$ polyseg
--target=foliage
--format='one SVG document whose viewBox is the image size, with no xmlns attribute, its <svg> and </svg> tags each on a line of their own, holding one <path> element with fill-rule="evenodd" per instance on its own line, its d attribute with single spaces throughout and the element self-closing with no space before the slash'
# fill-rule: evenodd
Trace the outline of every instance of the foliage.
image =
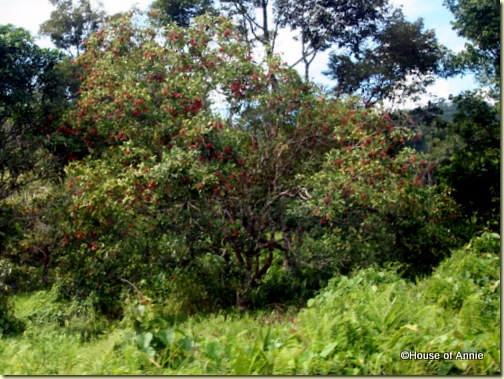
<svg viewBox="0 0 504 379">
<path fill-rule="evenodd" d="M 500 10 L 501 6 L 499 1 L 495 0 L 445 0 L 443 4 L 453 13 L 455 20 L 453 24 L 453 28 L 461 36 L 469 40 L 465 45 L 465 49 L 457 55 L 452 63 L 455 71 L 460 70 L 470 70 L 476 73 L 482 84 L 492 86 L 496 92 L 494 94 L 498 97 L 500 81 Z"/>
<path fill-rule="evenodd" d="M 387 16 L 388 1 L 379 0 L 371 1 L 355 1 L 351 3 L 343 1 L 324 1 L 316 0 L 297 2 L 281 0 L 275 2 L 276 16 L 283 27 L 288 26 L 293 30 L 299 30 L 302 47 L 302 60 L 305 66 L 305 79 L 309 80 L 309 66 L 315 57 L 317 53 L 325 50 L 332 46 L 338 49 L 344 49 L 354 53 L 361 51 L 363 43 L 367 38 L 376 33 L 378 26 Z"/>
<path fill-rule="evenodd" d="M 181 27 L 189 27 L 191 20 L 195 17 L 200 16 L 208 12 L 213 12 L 213 1 L 209 0 L 156 0 L 151 3 L 149 16 L 158 22 L 165 25 L 174 22 Z"/>
<path fill-rule="evenodd" d="M 0 81 L 2 85 L 0 92 L 0 201 L 35 179 L 28 173 L 35 172 L 38 180 L 46 165 L 41 162 L 47 155 L 44 151 L 42 141 L 38 137 L 49 121 L 57 115 L 52 113 L 55 109 L 55 103 L 62 99 L 62 95 L 58 87 L 58 75 L 56 67 L 60 58 L 58 53 L 52 50 L 42 49 L 35 45 L 30 35 L 26 30 L 9 25 L 1 25 L 0 30 L 0 63 L 2 68 L 0 72 Z M 34 170 L 35 164 L 40 166 Z"/>
<path fill-rule="evenodd" d="M 237 110 L 258 98 L 263 109 L 270 107 L 260 90 L 270 86 L 270 73 L 248 63 L 248 51 L 230 39 L 232 26 L 223 22 L 202 34 L 205 27 L 196 25 L 186 33 L 177 28 L 166 31 L 164 48 L 154 41 L 153 29 L 135 30 L 127 25 L 101 32 L 87 45 L 91 48 L 81 59 L 89 67 L 88 78 L 85 82 L 72 130 L 82 135 L 97 158 L 104 151 L 103 159 L 71 166 L 67 186 L 73 194 L 68 229 L 62 228 L 62 252 L 74 251 L 72 258 L 61 261 L 60 267 L 86 268 L 86 272 L 117 280 L 117 273 L 127 261 L 130 269 L 123 273 L 134 281 L 139 278 L 131 271 L 144 272 L 145 267 L 131 264 L 130 260 L 157 265 L 161 261 L 191 260 L 208 246 L 212 252 L 230 260 L 225 244 L 230 244 L 242 267 L 255 273 L 244 280 L 247 287 L 265 273 L 270 263 L 258 260 L 271 242 L 266 239 L 268 219 L 258 220 L 263 224 L 255 225 L 242 238 L 254 244 L 248 253 L 237 238 L 244 217 L 258 217 L 253 214 L 260 211 L 265 217 L 269 208 L 283 196 L 284 187 L 267 189 L 277 173 L 264 170 L 286 170 L 287 158 L 278 168 L 273 161 L 263 169 L 262 161 L 278 151 L 279 141 L 266 142 L 270 130 L 258 129 L 259 123 L 240 126 L 256 129 L 255 138 L 266 146 L 255 155 L 255 142 L 243 131 L 233 129 L 212 114 L 208 103 L 203 101 L 216 88 L 222 86 L 233 108 Z M 186 258 L 179 255 L 172 259 L 167 258 L 167 246 L 156 246 L 160 241 L 165 244 L 180 231 L 184 231 L 178 251 L 188 248 Z M 89 259 L 89 250 L 96 251 L 116 269 L 102 267 L 98 270 L 81 264 L 80 258 Z M 130 65 L 111 65 L 111 58 L 122 50 L 127 48 Z M 244 214 L 243 205 L 256 200 L 258 206 Z M 255 84 L 242 84 L 236 81 L 239 72 Z M 250 153 L 249 174 L 244 169 L 244 151 Z M 146 42 L 137 46 L 132 37 L 133 32 L 142 33 L 136 37 Z M 213 37 L 222 44 L 220 48 L 207 44 Z M 146 71 L 143 62 L 146 57 L 155 57 L 164 59 L 151 59 Z M 257 190 L 248 191 L 251 180 L 257 180 Z M 266 191 L 275 191 L 269 195 L 276 200 L 259 198 Z M 107 98 L 115 101 L 104 101 L 103 90 L 108 88 Z M 122 263 L 116 262 L 118 255 L 126 260 Z M 260 169 L 267 176 L 262 178 L 257 174 Z M 247 92 L 251 98 L 240 102 Z M 155 238 L 161 230 L 166 237 Z M 152 251 L 153 256 L 149 259 L 145 251 Z M 90 278 L 89 284 L 102 282 Z M 277 109 L 267 111 L 273 117 Z M 108 34 L 115 39 L 108 43 Z M 172 54 L 160 54 L 168 49 Z M 91 58 L 93 66 L 85 62 Z M 102 60 L 95 59 L 100 52 Z M 73 282 L 79 276 L 71 275 Z M 123 44 L 130 40 L 129 47 Z M 206 206 L 208 213 L 201 211 Z"/>
<path fill-rule="evenodd" d="M 496 374 L 500 366 L 500 236 L 488 233 L 474 239 L 440 264 L 433 274 L 415 284 L 402 279 L 394 266 L 383 269 L 369 268 L 331 279 L 327 287 L 298 312 L 264 311 L 253 313 L 225 313 L 175 320 L 167 318 L 159 304 L 133 301 L 129 304 L 126 318 L 120 323 L 109 324 L 92 313 L 91 308 L 70 303 L 57 304 L 52 293 L 43 292 L 16 297 L 16 316 L 27 323 L 25 335 L 0 340 L 0 369 L 7 374 L 164 374 L 262 375 L 325 374 L 397 375 Z M 452 353 L 452 359 L 400 359 L 403 351 Z M 458 352 L 481 352 L 483 359 L 454 359 Z"/>
<path fill-rule="evenodd" d="M 455 98 L 453 102 L 456 111 L 451 122 L 442 119 L 441 115 L 420 119 L 420 114 L 426 112 L 415 110 L 413 117 L 422 123 L 426 136 L 426 150 L 437 164 L 435 174 L 436 180 L 452 189 L 452 196 L 461 206 L 461 210 L 466 220 L 475 219 L 477 225 L 490 227 L 495 231 L 499 230 L 500 200 L 500 117 L 497 105 L 491 105 L 475 93 L 463 93 Z"/>
<path fill-rule="evenodd" d="M 338 82 L 334 89 L 337 95 L 348 94 L 358 94 L 371 103 L 386 99 L 392 99 L 399 102 L 404 99 L 423 92 L 428 85 L 433 83 L 435 74 L 439 72 L 440 68 L 439 62 L 443 54 L 443 49 L 438 43 L 432 30 L 425 30 L 422 19 L 412 22 L 406 21 L 400 10 L 396 10 L 380 23 L 376 24 L 374 32 L 358 40 L 362 46 L 338 53 L 331 53 L 328 70 L 324 73 Z"/>
<path fill-rule="evenodd" d="M 41 24 L 40 29 L 40 34 L 49 36 L 56 47 L 65 50 L 72 56 L 79 56 L 85 49 L 85 42 L 92 34 L 98 30 L 104 14 L 99 5 L 97 9 L 93 9 L 90 0 L 78 0 L 76 5 L 73 0 L 49 0 L 52 5 L 57 8 L 51 13 L 50 19 Z"/>
<path fill-rule="evenodd" d="M 340 121 L 334 137 L 341 142 L 345 148 L 332 150 L 326 156 L 322 168 L 313 175 L 304 175 L 305 182 L 314 197 L 296 210 L 305 208 L 320 223 L 321 229 L 314 229 L 314 238 L 320 238 L 330 246 L 328 255 L 322 255 L 321 259 L 330 259 L 329 265 L 341 269 L 391 261 L 409 264 L 408 274 L 418 275 L 427 272 L 442 259 L 448 248 L 458 245 L 455 226 L 459 217 L 457 207 L 443 189 L 430 185 L 429 177 L 435 166 L 426 157 L 405 146 L 410 141 L 418 141 L 422 136 L 421 132 L 414 131 L 411 119 L 396 115 L 385 115 L 380 117 L 362 109 L 334 115 Z"/>
<path fill-rule="evenodd" d="M 211 279 L 196 292 L 206 295 L 206 304 L 230 304 L 224 297 L 235 291 L 237 307 L 245 308 L 252 290 L 262 284 L 276 254 L 281 254 L 284 268 L 299 264 L 291 252 L 303 229 L 310 230 L 319 223 L 344 241 L 356 241 L 365 248 L 348 265 L 352 267 L 367 254 L 367 263 L 394 260 L 410 262 L 420 259 L 418 272 L 424 271 L 440 259 L 440 252 L 453 244 L 454 239 L 444 219 L 455 216 L 453 205 L 433 188 L 422 187 L 422 179 L 429 165 L 403 146 L 411 136 L 409 121 L 365 110 L 354 102 L 345 102 L 326 97 L 316 89 L 303 84 L 295 72 L 267 57 L 261 65 L 252 62 L 250 53 L 229 21 L 200 18 L 186 31 L 174 25 L 159 29 L 136 26 L 126 18 L 112 23 L 89 40 L 88 51 L 78 60 L 85 68 L 85 77 L 76 110 L 69 114 L 66 128 L 84 140 L 90 152 L 88 160 L 69 164 L 64 190 L 54 202 L 59 205 L 55 212 L 68 215 L 62 220 L 56 246 L 63 293 L 80 297 L 94 296 L 99 307 L 121 306 L 121 291 L 143 281 L 164 271 L 168 278 L 183 270 L 185 280 L 196 277 L 203 267 L 209 267 L 208 274 Z M 227 100 L 229 112 L 227 120 L 213 109 L 211 99 L 218 93 Z M 358 237 L 380 219 L 382 231 L 369 236 L 375 240 L 362 244 Z M 334 261 L 338 263 L 357 246 L 351 242 Z M 361 192 L 345 195 L 356 180 Z M 372 257 L 373 251 L 384 248 L 381 258 Z M 367 213 L 373 214 L 369 221 L 361 221 Z M 313 216 L 327 206 L 319 218 Z"/>
<path fill-rule="evenodd" d="M 4 250 L 8 244 L 19 242 L 23 229 L 34 225 L 33 221 L 24 219 L 31 216 L 20 204 L 8 199 L 29 186 L 47 179 L 56 179 L 61 173 L 62 167 L 72 155 L 70 148 L 77 154 L 76 143 L 70 143 L 70 138 L 57 136 L 61 116 L 70 106 L 68 91 L 72 87 L 68 81 L 67 71 L 72 67 L 63 61 L 60 53 L 54 50 L 39 48 L 26 30 L 9 25 L 1 25 L 0 30 L 0 81 L 2 85 L 0 89 L 0 247 L 4 259 Z"/>
<path fill-rule="evenodd" d="M 22 321 L 16 318 L 13 314 L 13 307 L 11 299 L 7 296 L 12 292 L 11 285 L 12 272 L 16 269 L 13 264 L 1 258 L 0 263 L 0 337 L 10 335 L 21 332 L 24 326 Z"/>
</svg>

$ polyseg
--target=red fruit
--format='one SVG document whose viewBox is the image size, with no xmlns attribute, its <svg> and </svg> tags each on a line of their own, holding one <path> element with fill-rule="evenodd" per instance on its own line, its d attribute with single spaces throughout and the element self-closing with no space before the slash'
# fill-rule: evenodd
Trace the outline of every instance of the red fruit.
<svg viewBox="0 0 504 379">
<path fill-rule="evenodd" d="M 193 98 L 193 102 L 192 111 L 193 113 L 197 113 L 203 106 L 203 102 L 201 98 Z"/>
</svg>

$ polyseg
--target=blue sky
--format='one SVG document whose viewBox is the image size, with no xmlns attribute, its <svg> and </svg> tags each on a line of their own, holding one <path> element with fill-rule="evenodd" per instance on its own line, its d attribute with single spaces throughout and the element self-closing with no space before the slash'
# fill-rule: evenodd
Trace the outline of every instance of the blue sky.
<svg viewBox="0 0 504 379">
<path fill-rule="evenodd" d="M 435 30 L 438 40 L 447 47 L 455 51 L 460 51 L 463 47 L 465 41 L 452 30 L 450 22 L 453 21 L 453 16 L 442 4 L 444 0 L 390 0 L 395 6 L 402 6 L 405 15 L 411 22 L 420 17 L 424 19 L 425 28 Z M 38 31 L 39 25 L 48 19 L 53 8 L 48 0 L 0 0 L 0 24 L 10 23 L 28 29 L 34 36 Z M 463 77 L 453 78 L 448 80 L 440 79 L 428 90 L 436 96 L 446 98 L 451 94 L 455 95 L 464 90 L 475 88 L 473 76 L 469 75 Z M 153 0 L 101 0 L 108 14 L 126 10 L 135 4 L 140 8 L 145 9 Z M 285 60 L 292 63 L 299 58 L 299 49 L 293 47 L 293 42 L 286 32 L 279 41 L 278 49 L 283 55 Z M 319 73 L 326 69 L 327 59 L 327 54 L 321 54 L 311 66 L 311 72 L 315 81 L 330 86 L 330 81 Z M 47 38 L 37 40 L 41 46 L 49 47 L 50 43 Z M 424 98 L 421 102 L 426 102 L 428 98 Z"/>
</svg>

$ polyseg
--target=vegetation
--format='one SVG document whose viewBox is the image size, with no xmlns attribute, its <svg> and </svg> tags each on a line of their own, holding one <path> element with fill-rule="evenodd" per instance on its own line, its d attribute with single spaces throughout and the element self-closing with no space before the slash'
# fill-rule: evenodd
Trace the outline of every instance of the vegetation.
<svg viewBox="0 0 504 379">
<path fill-rule="evenodd" d="M 16 297 L 16 316 L 27 324 L 24 335 L 0 340 L 0 370 L 7 374 L 139 374 L 286 375 L 298 374 L 369 375 L 392 375 L 497 374 L 500 369 L 500 280 L 499 235 L 485 234 L 455 252 L 436 269 L 433 275 L 414 284 L 403 279 L 392 266 L 386 269 L 369 268 L 335 278 L 301 310 L 264 310 L 244 315 L 226 312 L 205 316 L 183 317 L 158 304 L 152 303 L 143 305 L 136 301 L 130 304 L 127 317 L 121 322 L 111 322 L 94 313 L 89 306 L 58 303 L 52 293 L 44 291 Z M 452 353 L 453 359 L 417 360 L 399 358 L 402 351 Z M 482 352 L 482 359 L 455 359 L 457 352 Z"/>
<path fill-rule="evenodd" d="M 475 52 L 488 58 L 487 46 L 470 33 L 474 19 L 465 2 L 446 2 L 456 14 L 456 27 L 474 42 L 464 55 L 450 56 L 421 22 L 411 23 L 382 0 L 372 10 L 366 2 L 309 3 L 320 12 L 313 18 L 310 9 L 285 2 L 154 1 L 148 16 L 137 11 L 107 17 L 87 1 L 51 1 L 57 8 L 41 29 L 65 52 L 37 48 L 28 32 L 10 25 L 0 26 L 0 146 L 0 369 L 5 373 L 78 374 L 494 374 L 499 371 L 500 247 L 499 183 L 500 105 L 493 85 L 493 104 L 480 93 L 462 93 L 452 101 L 407 111 L 376 108 L 376 100 L 419 93 L 435 75 L 476 68 Z M 269 21 L 281 28 L 289 27 L 301 34 L 304 77 L 273 53 L 277 29 L 271 30 Z M 335 46 L 328 70 L 337 82 L 334 90 L 325 90 L 308 81 L 309 64 L 317 52 Z M 500 80 L 486 65 L 477 75 L 485 86 Z M 401 352 L 424 354 L 444 353 L 448 356 L 401 360 Z M 403 85 L 411 73 L 419 74 L 411 87 Z M 348 18 L 347 26 L 331 22 L 335 16 Z M 258 43 L 265 49 L 263 59 L 253 52 Z M 406 45 L 413 60 L 398 53 Z"/>
</svg>

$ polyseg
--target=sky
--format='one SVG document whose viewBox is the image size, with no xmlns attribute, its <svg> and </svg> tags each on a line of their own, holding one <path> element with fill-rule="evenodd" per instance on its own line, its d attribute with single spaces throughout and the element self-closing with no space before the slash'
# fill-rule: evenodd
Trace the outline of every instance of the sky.
<svg viewBox="0 0 504 379">
<path fill-rule="evenodd" d="M 434 29 L 439 42 L 456 52 L 463 49 L 465 40 L 457 36 L 450 23 L 453 19 L 452 15 L 442 4 L 444 0 L 390 0 L 393 5 L 400 7 L 408 20 L 413 21 L 423 17 L 425 29 Z M 28 30 L 36 37 L 40 24 L 49 19 L 51 12 L 54 8 L 48 0 L 0 0 L 0 24 L 10 23 Z M 476 84 L 472 75 L 447 79 L 438 79 L 435 84 L 428 88 L 428 92 L 438 97 L 447 98 L 451 95 L 456 95 L 463 91 L 475 88 Z M 145 10 L 153 0 L 102 0 L 103 7 L 107 13 L 111 14 L 129 9 L 134 5 Z M 291 38 L 290 32 L 285 32 L 278 41 L 277 50 L 288 63 L 294 63 L 299 57 L 300 49 L 295 47 L 295 43 Z M 327 69 L 328 53 L 320 54 L 311 65 L 310 70 L 313 81 L 323 85 L 331 85 L 331 81 L 320 73 Z M 52 47 L 48 38 L 38 38 L 37 42 L 41 47 Z M 428 96 L 416 103 L 406 103 L 407 107 L 426 103 Z M 298 70 L 303 70 L 302 64 L 297 66 Z"/>
</svg>

